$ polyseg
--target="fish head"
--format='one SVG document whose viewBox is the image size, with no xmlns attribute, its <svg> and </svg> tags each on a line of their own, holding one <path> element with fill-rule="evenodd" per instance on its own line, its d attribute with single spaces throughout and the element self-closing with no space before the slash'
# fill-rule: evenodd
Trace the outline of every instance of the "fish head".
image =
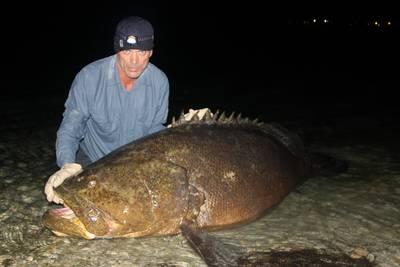
<svg viewBox="0 0 400 267">
<path fill-rule="evenodd" d="M 56 194 L 62 199 L 64 207 L 60 208 L 51 209 L 46 212 L 43 217 L 43 224 L 59 236 L 73 236 L 82 237 L 86 239 L 92 239 L 98 237 L 106 237 L 110 232 L 114 232 L 120 225 L 107 210 L 101 208 L 101 199 L 106 199 L 110 193 L 103 189 L 96 188 L 97 181 L 95 176 L 86 173 L 74 177 L 67 180 L 55 190 Z M 109 199 L 110 203 L 114 200 Z"/>
<path fill-rule="evenodd" d="M 57 195 L 64 201 L 64 207 L 59 209 L 52 209 L 46 212 L 43 217 L 43 224 L 58 236 L 71 236 L 82 237 L 86 239 L 120 237 L 132 237 L 148 235 L 154 233 L 171 232 L 173 227 L 177 228 L 187 206 L 188 184 L 185 170 L 178 166 L 156 161 L 150 161 L 137 164 L 131 164 L 129 169 L 127 164 L 116 165 L 111 168 L 106 167 L 90 169 L 66 181 L 55 190 Z"/>
</svg>

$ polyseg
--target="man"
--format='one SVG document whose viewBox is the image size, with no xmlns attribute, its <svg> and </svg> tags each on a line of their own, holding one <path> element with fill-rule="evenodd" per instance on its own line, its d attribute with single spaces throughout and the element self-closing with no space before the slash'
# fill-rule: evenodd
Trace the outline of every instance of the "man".
<svg viewBox="0 0 400 267">
<path fill-rule="evenodd" d="M 57 132 L 56 149 L 57 163 L 60 169 L 49 178 L 44 189 L 48 202 L 64 203 L 54 192 L 54 189 L 66 179 L 77 174 L 87 165 L 106 155 L 117 148 L 136 139 L 163 129 L 166 122 L 168 111 L 169 84 L 167 76 L 159 69 L 149 61 L 152 55 L 154 42 L 153 27 L 148 21 L 140 17 L 132 16 L 124 19 L 117 25 L 114 38 L 114 49 L 117 54 L 96 61 L 84 67 L 76 76 L 73 82 L 66 102 L 62 122 Z"/>
</svg>

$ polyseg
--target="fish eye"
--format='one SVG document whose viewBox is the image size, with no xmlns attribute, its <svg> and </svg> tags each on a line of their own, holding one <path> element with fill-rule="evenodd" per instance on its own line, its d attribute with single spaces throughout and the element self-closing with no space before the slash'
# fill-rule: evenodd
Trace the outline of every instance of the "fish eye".
<svg viewBox="0 0 400 267">
<path fill-rule="evenodd" d="M 88 212 L 88 216 L 89 218 L 92 222 L 96 222 L 98 218 L 99 214 L 99 212 L 98 211 L 94 209 L 90 209 Z"/>
<path fill-rule="evenodd" d="M 96 180 L 91 180 L 90 182 L 89 180 L 88 187 L 91 188 L 95 187 L 96 183 Z"/>
</svg>

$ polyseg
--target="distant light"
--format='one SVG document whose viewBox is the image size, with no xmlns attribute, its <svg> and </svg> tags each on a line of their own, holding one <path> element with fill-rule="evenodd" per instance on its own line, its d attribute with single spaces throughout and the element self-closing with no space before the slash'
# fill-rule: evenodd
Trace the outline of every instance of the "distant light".
<svg viewBox="0 0 400 267">
<path fill-rule="evenodd" d="M 379 27 L 379 24 L 377 20 L 376 22 L 375 20 L 374 25 Z"/>
<path fill-rule="evenodd" d="M 323 20 L 324 23 L 328 23 L 328 20 L 326 19 Z"/>
<path fill-rule="evenodd" d="M 313 21 L 315 24 L 317 20 L 315 19 L 313 19 Z"/>
<path fill-rule="evenodd" d="M 391 23 L 390 20 L 389 22 L 388 20 L 387 25 L 389 25 L 390 27 Z"/>
</svg>

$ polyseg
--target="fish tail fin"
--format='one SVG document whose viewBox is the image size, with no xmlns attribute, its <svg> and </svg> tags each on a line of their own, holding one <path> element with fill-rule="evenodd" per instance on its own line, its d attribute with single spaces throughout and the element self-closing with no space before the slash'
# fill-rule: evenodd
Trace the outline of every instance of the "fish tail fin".
<svg viewBox="0 0 400 267">
<path fill-rule="evenodd" d="M 313 175 L 332 176 L 338 175 L 338 174 L 347 172 L 348 168 L 348 162 L 344 160 L 338 159 L 334 157 L 324 153 L 318 152 L 313 152 L 309 154 L 309 158 L 311 162 L 311 170 Z"/>
<path fill-rule="evenodd" d="M 190 245 L 202 258 L 207 265 L 211 267 L 220 267 L 231 266 L 233 267 L 238 266 L 238 261 L 240 257 L 241 252 L 240 248 L 233 245 L 227 244 L 221 241 L 205 232 L 201 232 L 201 231 L 187 224 L 182 224 L 180 228 L 183 235 L 188 241 Z"/>
</svg>

